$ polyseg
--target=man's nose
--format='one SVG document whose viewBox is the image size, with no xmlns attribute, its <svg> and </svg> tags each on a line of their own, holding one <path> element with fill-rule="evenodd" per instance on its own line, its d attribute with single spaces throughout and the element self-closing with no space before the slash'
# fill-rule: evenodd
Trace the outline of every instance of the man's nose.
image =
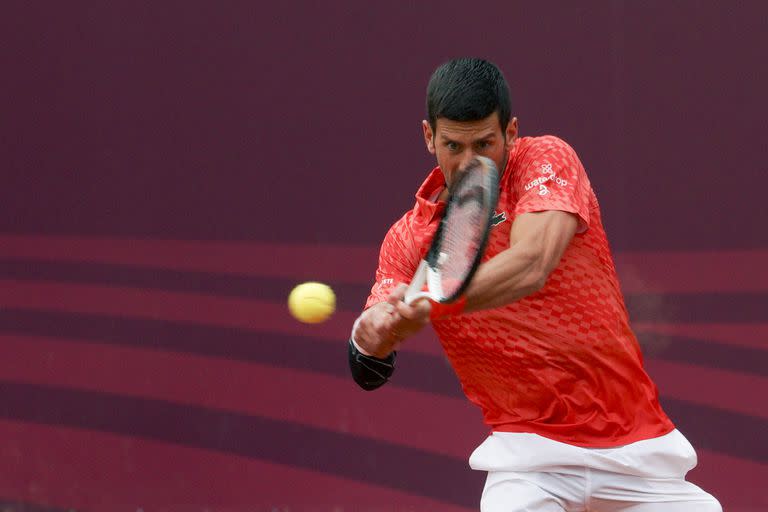
<svg viewBox="0 0 768 512">
<path fill-rule="evenodd" d="M 462 155 L 462 156 L 459 168 L 460 170 L 464 171 L 472 159 L 474 159 L 477 155 L 473 150 L 467 149 Z"/>
</svg>

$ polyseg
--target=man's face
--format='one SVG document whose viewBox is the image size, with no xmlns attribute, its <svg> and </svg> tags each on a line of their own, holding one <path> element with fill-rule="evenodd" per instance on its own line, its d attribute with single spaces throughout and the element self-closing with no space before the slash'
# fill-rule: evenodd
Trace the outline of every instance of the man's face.
<svg viewBox="0 0 768 512">
<path fill-rule="evenodd" d="M 506 130 L 502 132 L 497 111 L 489 116 L 481 120 L 473 121 L 454 121 L 443 118 L 437 118 L 434 133 L 427 120 L 422 122 L 425 140 L 428 151 L 436 156 L 437 162 L 444 174 L 448 188 L 458 174 L 474 156 L 483 156 L 492 160 L 496 165 L 500 173 L 505 169 L 509 146 L 517 136 L 517 118 L 511 119 Z"/>
</svg>

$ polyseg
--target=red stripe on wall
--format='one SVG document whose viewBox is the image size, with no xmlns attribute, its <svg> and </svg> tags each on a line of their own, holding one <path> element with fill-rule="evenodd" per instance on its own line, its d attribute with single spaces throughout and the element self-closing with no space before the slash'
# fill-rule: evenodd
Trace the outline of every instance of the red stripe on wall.
<svg viewBox="0 0 768 512">
<path fill-rule="evenodd" d="M 768 492 L 766 492 L 766 482 L 768 482 L 768 465 L 737 458 L 719 453 L 697 449 L 698 459 L 698 466 L 688 474 L 687 479 L 695 483 L 718 498 L 722 505 L 724 510 L 728 512 L 755 512 L 768 510 Z M 756 444 L 764 440 L 755 439 Z"/>
<path fill-rule="evenodd" d="M 468 512 L 466 508 L 449 505 L 425 498 L 324 474 L 203 450 L 96 432 L 0 420 L 0 466 L 6 469 L 0 479 L 0 495 L 8 499 L 81 510 L 120 512 L 135 512 L 139 509 L 203 510 L 207 507 L 220 511 L 251 510 L 259 511 L 284 510 L 326 510 L 343 509 L 353 502 L 364 508 L 369 503 L 386 504 L 390 510 L 438 510 L 452 512 Z M 440 478 L 440 475 L 425 475 L 424 478 Z"/>
<path fill-rule="evenodd" d="M 134 288 L 64 283 L 0 280 L 0 305 L 14 307 L 65 312 L 100 314 L 122 317 L 132 317 L 156 319 L 201 325 L 232 327 L 308 337 L 335 342 L 347 339 L 358 312 L 338 311 L 326 323 L 309 325 L 300 323 L 290 316 L 286 306 L 269 302 L 238 298 Z M 768 324 L 718 324 L 686 325 L 646 323 L 639 322 L 632 325 L 639 332 L 678 335 L 756 348 L 768 348 Z M 443 355 L 442 349 L 432 330 L 428 329 L 408 341 L 407 349 L 416 353 Z"/>
<path fill-rule="evenodd" d="M 53 261 L 82 261 L 219 273 L 279 277 L 299 280 L 314 279 L 332 282 L 368 284 L 372 282 L 378 255 L 378 247 L 301 244 L 294 245 L 242 242 L 121 239 L 49 236 L 14 235 L 0 235 L 0 257 L 6 258 Z M 725 251 L 688 251 L 619 253 L 615 255 L 616 267 L 621 277 L 622 287 L 626 293 L 664 293 L 753 292 L 768 291 L 768 272 L 754 272 L 768 261 L 768 250 L 729 250 Z"/>
<path fill-rule="evenodd" d="M 278 277 L 301 280 L 308 279 L 348 283 L 372 283 L 378 257 L 378 248 L 369 247 L 309 244 L 297 244 L 293 245 L 243 242 L 80 238 L 72 237 L 11 235 L 0 235 L 0 255 L 4 258 L 55 261 L 81 261 L 218 273 Z"/>
<path fill-rule="evenodd" d="M 3 352 L 14 354 L 14 359 L 0 358 L 0 379 L 144 397 L 246 413 L 313 426 L 409 446 L 464 459 L 487 433 L 478 409 L 465 400 L 446 397 L 389 385 L 372 394 L 361 391 L 348 379 L 259 364 L 133 348 L 97 345 L 75 341 L 2 334 L 0 342 Z M 720 370 L 707 369 L 660 361 L 650 361 L 647 368 L 664 396 L 758 417 L 768 418 L 768 412 L 756 406 L 754 397 L 768 395 L 768 379 Z M 302 403 L 300 408 L 286 405 Z M 363 402 L 368 408 L 355 407 Z M 410 418 L 404 425 L 402 417 Z"/>
<path fill-rule="evenodd" d="M 747 324 L 729 323 L 668 324 L 664 323 L 640 322 L 633 322 L 633 328 L 638 332 L 643 332 L 688 337 L 700 340 L 707 340 L 730 345 L 762 349 L 768 349 L 768 323 L 751 323 Z"/>
<path fill-rule="evenodd" d="M 70 312 L 103 314 L 124 317 L 150 318 L 198 324 L 233 327 L 309 336 L 326 340 L 335 344 L 347 338 L 354 314 L 340 313 L 327 323 L 313 326 L 298 323 L 292 319 L 284 306 L 266 302 L 184 293 L 87 285 L 0 280 L 0 304 L 6 306 Z M 697 403 L 717 403 L 718 407 L 754 415 L 757 408 L 746 399 L 752 386 L 765 390 L 764 379 L 757 377 L 740 377 L 735 373 L 697 367 L 687 367 L 648 359 L 648 363 L 660 369 L 657 376 L 662 394 L 677 397 Z M 416 339 L 410 340 L 407 346 L 408 351 L 442 355 L 441 347 L 428 329 Z M 698 387 L 713 389 L 709 393 L 696 392 Z M 743 390 L 748 392 L 730 393 L 730 389 Z M 686 379 L 678 378 L 682 374 L 688 375 Z"/>
<path fill-rule="evenodd" d="M 710 406 L 730 411 L 768 419 L 768 409 L 757 405 L 754 397 L 768 396 L 768 378 L 750 374 L 743 374 L 725 370 L 706 368 L 652 359 L 645 359 L 645 368 L 656 384 L 662 396 L 683 400 L 697 404 Z"/>
<path fill-rule="evenodd" d="M 273 510 L 269 507 L 291 507 L 295 510 L 329 510 L 351 503 L 386 503 L 390 510 L 436 510 L 457 512 L 469 510 L 404 493 L 318 473 L 197 449 L 97 432 L 0 420 L 0 435 L 5 441 L 0 446 L 0 467 L 6 468 L 0 481 L 0 494 L 8 499 L 28 502 L 65 509 L 74 508 L 83 512 L 103 510 L 133 512 L 140 508 L 149 511 L 172 506 L 173 510 L 202 509 L 207 506 L 221 512 L 248 510 Z M 764 484 L 768 479 L 768 465 L 753 462 L 698 449 L 699 464 L 687 478 L 715 495 L 729 512 L 752 512 L 768 508 L 768 495 L 764 491 Z M 439 475 L 425 475 L 425 478 L 439 478 Z"/>
<path fill-rule="evenodd" d="M 10 280 L 0 280 L 0 306 L 64 312 L 99 314 L 121 317 L 136 317 L 203 325 L 231 327 L 310 337 L 330 341 L 337 344 L 348 339 L 354 321 L 359 313 L 338 311 L 327 322 L 320 324 L 302 324 L 291 317 L 286 305 L 247 299 L 145 289 L 108 286 Z M 429 329 L 422 334 L 409 341 L 409 348 L 415 352 L 431 354 L 441 354 L 442 350 Z"/>
<path fill-rule="evenodd" d="M 192 355 L 86 343 L 76 341 L 12 335 L 0 335 L 0 347 L 3 353 L 14 354 L 14 358 L 0 358 L 0 379 L 19 382 L 95 391 L 157 399 L 257 415 L 400 444 L 465 460 L 488 433 L 478 409 L 467 401 L 389 386 L 372 394 L 359 389 L 351 378 L 341 378 L 257 364 Z"/>
<path fill-rule="evenodd" d="M 291 318 L 286 305 L 248 299 L 146 289 L 63 283 L 0 280 L 0 303 L 6 306 L 67 312 L 101 314 L 122 317 L 137 317 L 206 325 L 233 327 L 301 335 L 306 334 L 313 337 L 338 340 L 347 338 L 355 317 L 352 313 L 338 312 L 327 323 L 311 325 L 302 324 Z"/>
<path fill-rule="evenodd" d="M 620 253 L 615 256 L 616 267 L 621 279 L 622 289 L 628 293 L 658 293 L 759 292 L 768 290 L 768 272 L 756 270 L 763 268 L 768 258 L 768 250 L 743 250 L 705 251 L 642 252 Z"/>
</svg>

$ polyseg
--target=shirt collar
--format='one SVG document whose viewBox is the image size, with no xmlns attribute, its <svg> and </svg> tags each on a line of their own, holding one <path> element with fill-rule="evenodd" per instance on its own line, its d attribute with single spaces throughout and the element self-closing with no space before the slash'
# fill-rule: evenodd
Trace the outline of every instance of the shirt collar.
<svg viewBox="0 0 768 512">
<path fill-rule="evenodd" d="M 414 210 L 418 217 L 422 217 L 426 219 L 428 223 L 432 222 L 437 216 L 442 214 L 446 204 L 444 200 L 438 201 L 432 200 L 436 198 L 445 186 L 445 178 L 439 166 L 433 169 L 419 188 L 416 194 L 416 204 Z M 518 147 L 517 140 L 511 146 L 508 155 L 506 166 L 500 173 L 499 180 L 501 183 L 501 178 L 510 173 L 513 166 L 513 161 L 516 155 Z"/>
<path fill-rule="evenodd" d="M 426 219 L 427 223 L 431 222 L 439 215 L 440 215 L 445 207 L 446 202 L 442 200 L 437 202 L 435 199 L 445 186 L 445 181 L 443 173 L 439 167 L 435 167 L 430 173 L 418 190 L 416 194 L 416 204 L 414 209 L 417 216 Z"/>
</svg>

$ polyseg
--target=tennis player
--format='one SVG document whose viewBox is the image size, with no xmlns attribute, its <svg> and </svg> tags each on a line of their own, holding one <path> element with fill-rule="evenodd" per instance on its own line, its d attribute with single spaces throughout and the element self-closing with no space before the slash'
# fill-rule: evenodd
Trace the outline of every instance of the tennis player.
<svg viewBox="0 0 768 512">
<path fill-rule="evenodd" d="M 469 400 L 479 406 L 492 433 L 470 456 L 471 468 L 488 472 L 480 506 L 483 512 L 542 511 L 721 512 L 718 500 L 684 478 L 696 464 L 696 452 L 660 407 L 656 386 L 643 369 L 641 351 L 631 328 L 601 219 L 598 202 L 579 158 L 570 146 L 555 136 L 518 137 L 518 120 L 511 116 L 508 86 L 498 67 L 484 60 L 464 58 L 445 63 L 433 73 L 427 89 L 427 119 L 421 123 L 427 149 L 438 161 L 416 194 L 416 205 L 393 225 L 383 241 L 375 283 L 364 311 L 354 324 L 349 346 L 350 365 L 355 382 L 368 391 L 383 385 L 394 372 L 396 354 L 401 342 L 431 322 Z M 477 154 L 494 160 L 501 174 L 499 200 L 484 260 L 462 299 L 450 306 L 422 300 L 408 306 L 402 301 L 405 288 L 426 251 L 439 220 L 450 185 L 464 164 Z"/>
</svg>

